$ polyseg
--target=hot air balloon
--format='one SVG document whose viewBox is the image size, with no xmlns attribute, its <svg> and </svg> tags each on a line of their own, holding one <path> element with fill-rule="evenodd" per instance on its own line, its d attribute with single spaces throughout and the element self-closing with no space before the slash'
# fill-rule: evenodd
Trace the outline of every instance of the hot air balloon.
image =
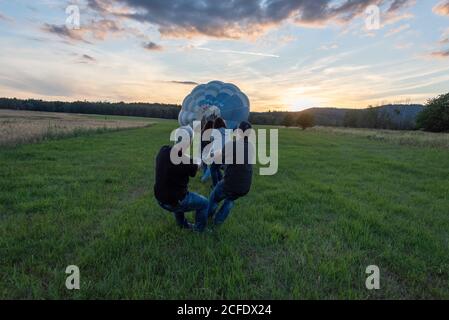
<svg viewBox="0 0 449 320">
<path fill-rule="evenodd" d="M 198 121 L 212 119 L 221 116 L 226 122 L 228 127 L 235 130 L 241 121 L 247 121 L 250 113 L 250 105 L 248 97 L 236 86 L 232 84 L 219 81 L 213 81 L 206 84 L 198 85 L 184 100 L 182 104 L 182 108 L 178 118 L 179 124 L 182 126 L 192 125 L 194 121 Z"/>
</svg>

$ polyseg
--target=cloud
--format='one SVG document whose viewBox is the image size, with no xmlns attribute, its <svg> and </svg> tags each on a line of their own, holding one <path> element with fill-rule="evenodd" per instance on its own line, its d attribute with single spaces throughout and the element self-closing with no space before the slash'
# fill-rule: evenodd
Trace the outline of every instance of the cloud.
<svg viewBox="0 0 449 320">
<path fill-rule="evenodd" d="M 193 47 L 194 49 L 199 50 L 213 52 L 231 54 L 247 55 L 254 56 L 265 57 L 276 58 L 280 58 L 280 56 L 263 52 L 257 52 L 241 51 L 237 50 L 217 49 L 213 49 L 205 47 Z"/>
<path fill-rule="evenodd" d="M 105 6 L 105 2 L 98 0 L 87 0 L 87 3 L 90 8 L 96 11 L 97 11 L 101 12 L 106 10 Z"/>
<path fill-rule="evenodd" d="M 333 43 L 331 44 L 326 44 L 321 46 L 320 49 L 321 50 L 327 51 L 330 50 L 334 50 L 339 48 L 339 45 L 337 43 Z"/>
<path fill-rule="evenodd" d="M 86 27 L 90 32 L 93 38 L 97 40 L 105 40 L 107 36 L 111 34 L 118 36 L 122 35 L 126 30 L 117 22 L 113 20 L 109 19 L 100 19 L 102 20 L 93 21 Z"/>
<path fill-rule="evenodd" d="M 430 54 L 431 57 L 438 58 L 445 58 L 449 57 L 449 49 L 445 50 L 446 49 L 438 49 L 438 50 L 431 53 Z M 438 45 L 440 48 L 447 44 L 449 44 L 449 28 L 445 30 L 441 36 L 440 40 L 438 41 Z"/>
<path fill-rule="evenodd" d="M 75 41 L 80 41 L 87 42 L 83 37 L 84 31 L 82 30 L 69 29 L 64 25 L 57 25 L 49 24 L 45 23 L 42 28 L 43 31 L 48 33 L 53 34 L 65 39 Z"/>
<path fill-rule="evenodd" d="M 433 12 L 439 15 L 445 16 L 449 16 L 449 0 L 445 0 L 440 2 L 435 6 L 433 8 Z"/>
<path fill-rule="evenodd" d="M 443 50 L 432 52 L 431 55 L 432 57 L 441 58 L 448 58 L 449 56 L 449 49 L 445 50 Z"/>
<path fill-rule="evenodd" d="M 142 44 L 142 45 L 144 49 L 151 51 L 162 51 L 163 49 L 163 47 L 151 41 L 147 42 Z"/>
<path fill-rule="evenodd" d="M 385 37 L 389 37 L 400 33 L 407 30 L 411 28 L 410 24 L 405 24 L 393 29 L 386 33 Z"/>
<path fill-rule="evenodd" d="M 393 12 L 399 10 L 404 6 L 406 6 L 410 4 L 412 2 L 408 0 L 396 0 L 392 2 L 388 11 L 391 12 Z"/>
<path fill-rule="evenodd" d="M 96 62 L 97 60 L 93 57 L 89 55 L 85 54 L 84 53 L 81 57 L 84 61 L 91 62 Z"/>
<path fill-rule="evenodd" d="M 333 23 L 345 24 L 363 15 L 366 8 L 370 5 L 376 5 L 383 6 L 389 19 L 398 14 L 399 11 L 415 2 L 415 0 L 343 0 L 339 1 L 329 0 L 241 0 L 227 1 L 205 0 L 118 0 L 113 2 L 109 0 L 89 0 L 88 3 L 90 8 L 104 14 L 112 14 L 119 18 L 127 18 L 157 26 L 162 36 L 191 38 L 199 35 L 220 38 L 228 38 L 235 39 L 259 36 L 271 28 L 277 27 L 285 21 L 289 21 L 303 26 L 320 27 Z"/>
<path fill-rule="evenodd" d="M 449 28 L 447 29 L 443 32 L 443 33 L 441 37 L 441 40 L 438 42 L 441 44 L 449 44 Z"/>
<path fill-rule="evenodd" d="M 395 46 L 396 49 L 408 49 L 412 47 L 413 47 L 413 43 L 409 42 L 410 43 L 397 43 Z"/>
<path fill-rule="evenodd" d="M 9 17 L 8 17 L 0 12 L 0 21 L 5 21 L 9 22 L 13 21 L 13 19 Z"/>
<path fill-rule="evenodd" d="M 84 54 L 83 53 L 82 58 L 90 61 L 96 61 L 96 59 L 91 56 L 87 55 L 88 54 Z"/>
<path fill-rule="evenodd" d="M 51 96 L 69 96 L 73 93 L 73 89 L 70 84 L 67 83 L 64 78 L 60 78 L 56 79 L 45 74 L 38 75 L 38 76 L 19 71 L 18 71 L 11 75 L 0 73 L 0 88 L 3 86 L 15 90 L 25 92 L 28 94 L 35 94 Z"/>
<path fill-rule="evenodd" d="M 194 86 L 198 85 L 198 83 L 193 81 L 178 81 L 172 80 L 174 81 L 167 81 L 170 83 L 184 85 Z"/>
<path fill-rule="evenodd" d="M 81 54 L 83 55 L 74 54 L 79 57 L 78 58 L 76 62 L 76 63 L 83 64 L 93 64 L 97 62 L 97 59 L 87 54 Z"/>
<path fill-rule="evenodd" d="M 67 40 L 76 41 L 80 41 L 88 43 L 92 43 L 92 41 L 104 41 L 109 36 L 113 36 L 117 37 L 129 34 L 140 35 L 137 30 L 123 27 L 120 22 L 112 19 L 103 19 L 91 20 L 79 29 L 71 29 L 63 25 L 44 24 L 42 28 L 43 31 L 56 35 Z"/>
</svg>

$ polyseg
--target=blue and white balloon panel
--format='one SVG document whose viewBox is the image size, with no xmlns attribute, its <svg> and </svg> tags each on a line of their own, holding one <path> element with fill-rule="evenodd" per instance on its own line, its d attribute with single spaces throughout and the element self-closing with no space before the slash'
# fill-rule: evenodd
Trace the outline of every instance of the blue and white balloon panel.
<svg viewBox="0 0 449 320">
<path fill-rule="evenodd" d="M 192 125 L 194 121 L 201 121 L 204 117 L 208 117 L 212 115 L 221 116 L 226 122 L 228 128 L 235 129 L 241 121 L 247 121 L 250 113 L 250 103 L 248 97 L 236 86 L 232 84 L 219 81 L 213 81 L 206 84 L 198 85 L 184 100 L 182 104 L 182 108 L 178 119 L 181 126 Z"/>
</svg>

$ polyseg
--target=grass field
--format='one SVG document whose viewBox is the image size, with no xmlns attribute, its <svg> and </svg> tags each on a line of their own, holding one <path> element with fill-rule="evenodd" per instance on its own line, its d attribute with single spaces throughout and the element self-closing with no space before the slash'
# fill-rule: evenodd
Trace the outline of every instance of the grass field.
<svg viewBox="0 0 449 320">
<path fill-rule="evenodd" d="M 61 298 L 66 299 L 90 298 L 172 299 L 199 298 L 326 299 L 449 298 L 449 149 L 393 144 L 358 136 L 292 129 L 279 129 L 279 173 L 274 176 L 255 176 L 251 194 L 238 201 L 225 225 L 212 233 L 196 234 L 177 229 L 171 216 L 158 207 L 153 197 L 154 158 L 161 145 L 168 143 L 169 132 L 177 125 L 174 121 L 160 121 L 151 127 L 68 138 L 0 150 L 0 298 Z M 81 270 L 81 290 L 68 291 L 65 287 L 65 267 L 76 264 Z M 369 291 L 365 288 L 366 267 L 372 264 L 378 265 L 381 273 L 381 290 Z M 210 189 L 196 178 L 192 180 L 191 189 L 207 195 Z"/>
<path fill-rule="evenodd" d="M 381 141 L 389 143 L 404 145 L 439 148 L 449 148 L 449 133 L 441 134 L 443 133 L 436 133 L 420 131 L 408 131 L 390 130 L 368 129 L 333 127 L 315 127 L 309 130 L 312 130 L 318 132 L 323 132 L 335 135 L 347 135 L 361 137 L 371 140 Z"/>
<path fill-rule="evenodd" d="M 123 117 L 73 114 L 45 112 L 0 109 L 0 146 L 15 146 L 21 144 L 32 143 L 71 136 L 84 135 L 88 133 L 100 133 L 102 132 L 149 126 L 151 123 L 148 119 L 144 118 Z"/>
</svg>

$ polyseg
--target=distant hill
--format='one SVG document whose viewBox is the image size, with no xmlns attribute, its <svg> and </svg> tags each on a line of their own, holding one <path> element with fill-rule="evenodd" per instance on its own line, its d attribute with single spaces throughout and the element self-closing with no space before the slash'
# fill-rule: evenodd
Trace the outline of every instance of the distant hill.
<svg viewBox="0 0 449 320">
<path fill-rule="evenodd" d="M 416 116 L 423 110 L 424 106 L 417 104 L 411 105 L 388 105 L 364 109 L 348 109 L 326 108 L 310 108 L 301 112 L 309 112 L 313 114 L 315 118 L 315 124 L 323 126 L 337 126 L 360 127 L 372 127 L 390 129 L 414 129 L 416 124 Z"/>
<path fill-rule="evenodd" d="M 387 105 L 376 107 L 363 109 L 333 108 L 310 108 L 300 112 L 265 112 L 259 113 L 255 112 L 250 114 L 250 121 L 255 124 L 270 125 L 283 125 L 286 117 L 297 117 L 302 113 L 313 113 L 316 125 L 323 126 L 341 126 L 363 128 L 396 129 L 403 130 L 413 130 L 416 126 L 416 116 L 423 110 L 424 106 L 417 104 L 412 105 Z"/>
</svg>

